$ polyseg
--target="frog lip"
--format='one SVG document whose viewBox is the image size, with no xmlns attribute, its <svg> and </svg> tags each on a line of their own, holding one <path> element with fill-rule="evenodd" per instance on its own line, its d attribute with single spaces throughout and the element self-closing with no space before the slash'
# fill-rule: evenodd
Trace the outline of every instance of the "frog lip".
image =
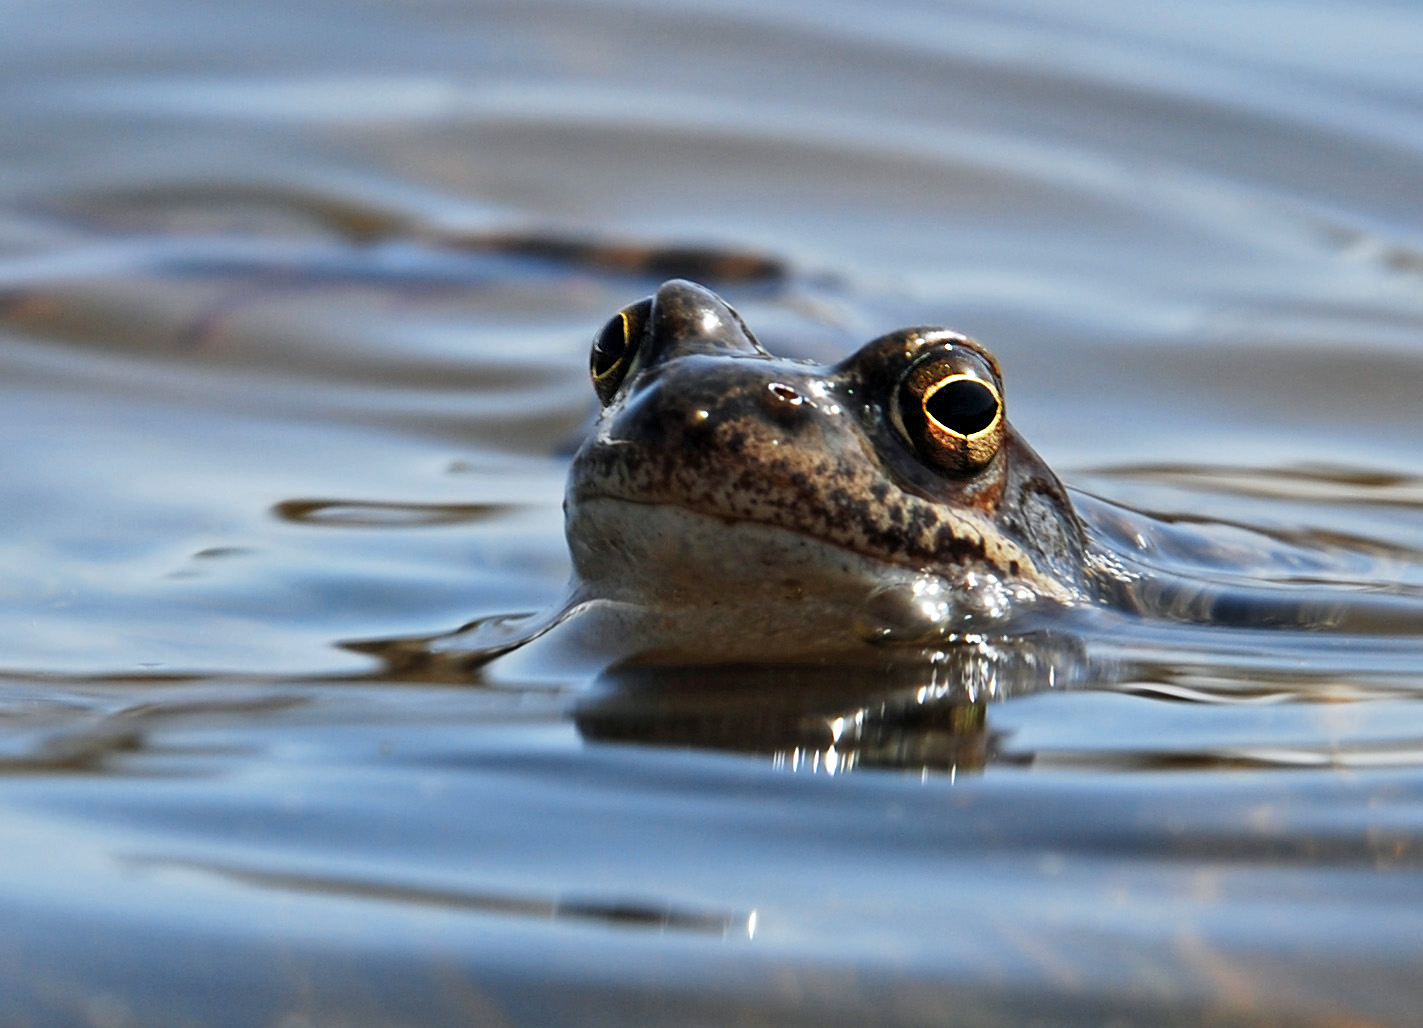
<svg viewBox="0 0 1423 1028">
<path fill-rule="evenodd" d="M 672 599 L 672 606 L 729 606 L 758 603 L 770 593 L 820 598 L 829 603 L 834 596 L 855 603 L 887 580 L 908 579 L 920 573 L 917 568 L 860 552 L 815 534 L 752 518 L 732 518 L 677 503 L 634 499 L 607 493 L 587 493 L 568 504 L 569 545 L 577 580 L 601 592 L 650 604 Z M 577 524 L 594 531 L 578 532 Z"/>
<path fill-rule="evenodd" d="M 763 529 L 782 545 L 795 539 L 797 548 L 808 550 L 811 543 L 827 556 L 827 566 L 835 565 L 837 557 L 880 569 L 882 573 L 952 575 L 957 571 L 997 571 L 1010 564 L 1015 568 L 1011 576 L 1030 586 L 1041 598 L 1071 605 L 1081 599 L 1078 591 L 1041 572 L 1027 552 L 1000 535 L 991 546 L 982 534 L 986 526 L 960 518 L 962 557 L 948 562 L 925 560 L 908 553 L 856 546 L 846 539 L 835 538 L 808 525 L 790 525 L 770 518 L 713 509 L 675 498 L 631 495 L 600 483 L 571 487 L 564 503 L 569 544 L 576 544 L 575 522 L 591 506 L 616 504 L 638 509 L 635 524 L 640 527 L 648 524 L 646 511 L 670 510 L 726 528 L 745 527 Z M 758 556 L 748 553 L 742 566 L 748 578 L 757 571 Z"/>
<path fill-rule="evenodd" d="M 685 517 L 701 519 L 707 523 L 729 528 L 740 526 L 764 529 L 769 532 L 797 538 L 823 547 L 832 552 L 850 554 L 860 560 L 871 561 L 888 568 L 918 569 L 919 564 L 911 560 L 899 559 L 892 553 L 866 552 L 807 527 L 787 525 L 772 519 L 711 509 L 695 503 L 671 498 L 634 495 L 601 485 L 589 485 L 570 490 L 565 502 L 565 512 L 571 539 L 574 521 L 590 507 L 619 505 L 639 511 L 639 525 L 646 524 L 640 516 L 652 511 L 671 510 Z"/>
</svg>

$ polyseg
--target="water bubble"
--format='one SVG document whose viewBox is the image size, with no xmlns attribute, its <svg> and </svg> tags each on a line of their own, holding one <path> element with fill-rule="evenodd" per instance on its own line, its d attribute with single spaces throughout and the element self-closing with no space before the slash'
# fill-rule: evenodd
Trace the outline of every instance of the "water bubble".
<svg viewBox="0 0 1423 1028">
<path fill-rule="evenodd" d="M 878 644 L 923 644 L 982 632 L 1007 621 L 1023 597 L 990 572 L 967 571 L 957 582 L 926 573 L 880 586 L 869 593 L 856 614 L 854 628 L 863 639 Z"/>
</svg>

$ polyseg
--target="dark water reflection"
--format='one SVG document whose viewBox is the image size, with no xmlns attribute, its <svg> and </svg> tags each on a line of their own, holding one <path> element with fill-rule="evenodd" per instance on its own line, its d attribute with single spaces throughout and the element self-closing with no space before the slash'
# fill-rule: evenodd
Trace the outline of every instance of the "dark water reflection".
<svg viewBox="0 0 1423 1028">
<path fill-rule="evenodd" d="M 535 3 L 124 5 L 64 0 L 0 12 L 0 523 L 0 1023 L 97 1025 L 578 1024 L 1351 1025 L 1416 1023 L 1423 814 L 1423 641 L 1411 609 L 1422 583 L 1423 129 L 1423 16 L 1405 4 L 1119 5 Z M 559 510 L 566 459 L 592 417 L 586 341 L 609 314 L 676 273 L 716 284 L 775 351 L 827 360 L 898 324 L 945 322 L 988 341 L 1004 364 L 1014 423 L 1070 483 L 1235 547 L 1209 572 L 1238 583 L 1352 596 L 1347 630 L 1307 632 L 1103 617 L 925 666 L 603 669 L 558 635 L 479 668 L 433 642 L 469 623 L 551 606 L 568 573 Z"/>
</svg>

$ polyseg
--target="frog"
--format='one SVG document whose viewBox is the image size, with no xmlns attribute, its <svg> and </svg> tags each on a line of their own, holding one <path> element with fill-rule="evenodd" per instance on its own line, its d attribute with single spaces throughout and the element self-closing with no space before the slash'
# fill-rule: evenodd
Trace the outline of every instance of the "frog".
<svg viewBox="0 0 1423 1028">
<path fill-rule="evenodd" d="M 670 664 L 792 662 L 878 663 L 943 661 L 946 648 L 1065 633 L 1083 638 L 1131 631 L 1126 619 L 1170 624 L 1414 634 L 1423 626 L 1418 596 L 1364 596 L 1361 573 L 1348 553 L 1298 545 L 1246 526 L 1185 524 L 1140 513 L 1066 486 L 1008 419 L 1002 367 L 986 345 L 937 324 L 895 328 L 830 364 L 773 355 L 731 305 L 703 285 L 677 278 L 617 312 L 595 333 L 588 369 L 599 406 L 598 418 L 572 459 L 563 503 L 572 575 L 565 603 L 537 617 L 487 619 L 425 644 L 431 650 L 489 660 L 567 623 L 578 623 L 577 642 L 623 661 Z M 1079 659 L 1037 662 L 1085 667 Z"/>
<path fill-rule="evenodd" d="M 988 347 L 953 328 L 917 324 L 877 336 L 831 364 L 778 356 L 764 346 L 734 307 L 702 285 L 675 279 L 614 314 L 594 335 L 588 363 L 598 416 L 571 459 L 563 503 L 571 575 L 565 601 L 538 615 L 486 618 L 402 652 L 424 677 L 446 656 L 468 671 L 546 637 L 573 644 L 539 648 L 528 667 L 540 675 L 572 669 L 558 653 L 596 654 L 571 706 L 578 732 L 586 741 L 698 747 L 769 756 L 778 767 L 828 773 L 891 768 L 952 776 L 1034 759 L 1032 752 L 1003 746 L 986 713 L 990 704 L 1049 691 L 1101 689 L 1198 701 L 1212 698 L 1211 675 L 1262 652 L 1290 653 L 1293 688 L 1329 679 L 1343 649 L 1326 634 L 1307 641 L 1299 633 L 1423 635 L 1423 596 L 1399 582 L 1387 590 L 1365 586 L 1385 579 L 1365 540 L 1322 539 L 1199 518 L 1152 516 L 1066 485 L 1008 419 L 1003 369 Z"/>
<path fill-rule="evenodd" d="M 716 294 L 688 280 L 671 280 L 647 298 L 622 309 L 598 332 L 591 350 L 590 373 L 602 409 L 596 425 L 573 459 L 563 507 L 574 578 L 584 592 L 610 601 L 665 612 L 696 610 L 702 636 L 755 652 L 800 644 L 824 653 L 836 638 L 912 642 L 991 629 L 1036 609 L 1077 606 L 1094 600 L 1087 533 L 1064 485 L 1015 429 L 1006 416 L 1002 371 L 990 351 L 966 335 L 936 326 L 908 327 L 880 336 L 832 366 L 776 356 L 767 351 L 736 311 Z M 784 611 L 778 623 L 755 630 L 757 612 Z"/>
</svg>

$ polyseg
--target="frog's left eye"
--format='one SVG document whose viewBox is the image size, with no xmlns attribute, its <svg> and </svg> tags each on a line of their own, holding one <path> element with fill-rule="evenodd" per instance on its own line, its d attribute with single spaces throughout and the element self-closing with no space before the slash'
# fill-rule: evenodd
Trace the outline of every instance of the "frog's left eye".
<svg viewBox="0 0 1423 1028">
<path fill-rule="evenodd" d="M 594 339 L 590 357 L 590 367 L 593 384 L 602 406 L 608 406 L 629 374 L 638 357 L 652 305 L 652 299 L 646 299 L 623 309 L 605 324 Z"/>
<path fill-rule="evenodd" d="M 964 359 L 967 355 L 954 354 L 915 363 L 900 381 L 894 408 L 896 425 L 922 457 L 943 471 L 971 474 L 991 462 L 1001 444 L 1004 430 L 1003 403 L 997 382 L 976 360 Z"/>
</svg>

